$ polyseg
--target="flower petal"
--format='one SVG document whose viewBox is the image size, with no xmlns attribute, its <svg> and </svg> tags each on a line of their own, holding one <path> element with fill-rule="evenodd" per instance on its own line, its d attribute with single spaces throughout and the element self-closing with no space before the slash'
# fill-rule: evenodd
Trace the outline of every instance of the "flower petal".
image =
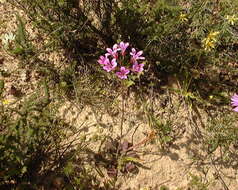
<svg viewBox="0 0 238 190">
<path fill-rule="evenodd" d="M 115 68 L 117 65 L 116 59 L 113 59 L 111 62 L 112 67 Z"/>
<path fill-rule="evenodd" d="M 146 58 L 144 57 L 139 57 L 136 59 L 143 60 Z"/>
<path fill-rule="evenodd" d="M 118 48 L 118 44 L 114 44 L 113 46 L 113 50 L 117 50 Z"/>
<path fill-rule="evenodd" d="M 136 52 L 135 48 L 132 48 L 132 50 L 130 54 L 131 56 L 132 54 L 132 56 L 136 54 Z"/>
<path fill-rule="evenodd" d="M 238 112 L 238 107 L 237 107 L 233 109 L 235 112 Z"/>
<path fill-rule="evenodd" d="M 140 52 L 136 52 L 138 53 L 136 54 L 138 57 L 143 54 L 143 51 L 138 51 Z"/>
<path fill-rule="evenodd" d="M 124 46 L 124 42 L 120 42 L 119 46 L 120 44 L 120 47 L 122 47 Z"/>
<path fill-rule="evenodd" d="M 106 48 L 106 49 L 108 53 L 112 53 L 113 52 L 111 48 Z"/>
</svg>

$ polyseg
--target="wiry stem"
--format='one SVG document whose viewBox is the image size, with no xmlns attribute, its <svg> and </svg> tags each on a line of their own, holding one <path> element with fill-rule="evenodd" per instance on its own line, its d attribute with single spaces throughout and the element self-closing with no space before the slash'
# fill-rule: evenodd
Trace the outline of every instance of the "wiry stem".
<svg viewBox="0 0 238 190">
<path fill-rule="evenodd" d="M 122 139 L 123 133 L 123 127 L 124 119 L 125 105 L 125 94 L 123 89 L 122 94 L 122 114 L 121 118 L 120 131 L 120 139 Z"/>
</svg>

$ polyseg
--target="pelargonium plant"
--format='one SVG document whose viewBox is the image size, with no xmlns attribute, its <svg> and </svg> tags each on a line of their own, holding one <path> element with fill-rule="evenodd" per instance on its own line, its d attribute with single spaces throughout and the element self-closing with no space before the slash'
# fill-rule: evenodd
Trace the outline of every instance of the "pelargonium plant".
<svg viewBox="0 0 238 190">
<path fill-rule="evenodd" d="M 231 104 L 232 106 L 234 111 L 237 112 L 238 112 L 238 95 L 236 94 L 234 94 L 231 98 Z"/>
<path fill-rule="evenodd" d="M 138 74 L 142 73 L 144 69 L 144 64 L 140 62 L 146 58 L 142 56 L 143 52 L 144 51 L 138 51 L 137 52 L 135 48 L 130 48 L 129 43 L 120 42 L 119 44 L 114 44 L 112 48 L 108 48 L 106 49 L 107 53 L 105 53 L 105 55 L 100 56 L 98 62 L 102 67 L 105 71 L 114 73 L 118 78 L 123 80 L 128 78 L 129 75 Z"/>
</svg>

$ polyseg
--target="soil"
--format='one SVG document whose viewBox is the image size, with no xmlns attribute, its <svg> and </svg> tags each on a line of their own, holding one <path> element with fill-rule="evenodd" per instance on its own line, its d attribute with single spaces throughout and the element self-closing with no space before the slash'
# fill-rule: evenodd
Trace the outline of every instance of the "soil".
<svg viewBox="0 0 238 190">
<path fill-rule="evenodd" d="M 149 140 L 135 148 L 136 151 L 140 158 L 142 166 L 137 174 L 130 174 L 119 176 L 117 184 L 121 184 L 119 188 L 123 190 L 130 189 L 158 189 L 163 185 L 172 190 L 188 190 L 191 185 L 191 180 L 193 175 L 200 176 L 204 183 L 210 183 L 208 190 L 234 190 L 238 189 L 238 176 L 236 168 L 228 167 L 222 164 L 217 164 L 207 152 L 205 148 L 202 144 L 201 135 L 197 129 L 202 129 L 207 120 L 208 116 L 203 110 L 198 110 L 203 119 L 196 118 L 194 113 L 184 104 L 179 102 L 179 97 L 168 92 L 162 96 L 156 98 L 151 102 L 147 103 L 154 103 L 154 114 L 160 118 L 163 118 L 162 123 L 168 120 L 172 121 L 172 126 L 175 139 L 170 143 L 168 147 L 161 148 L 159 136 L 155 136 Z M 88 106 L 80 109 L 71 102 L 67 102 L 61 109 L 62 118 L 78 127 L 90 126 L 81 131 L 88 139 L 99 139 L 103 137 L 110 136 L 113 138 L 120 136 L 120 127 L 121 117 L 120 112 L 114 116 L 96 110 L 92 107 Z M 36 74 L 26 67 L 22 68 L 18 60 L 8 54 L 2 47 L 0 50 L 0 59 L 3 60 L 0 66 L 1 70 L 11 74 L 7 77 L 3 77 L 5 82 L 5 89 L 4 100 L 11 102 L 19 100 L 11 90 L 13 87 L 22 92 L 21 98 L 31 93 L 37 88 L 36 84 L 38 80 Z M 146 120 L 146 115 L 143 110 L 142 106 L 138 106 L 134 96 L 132 95 L 126 100 L 125 121 L 123 124 L 123 138 L 130 142 L 134 145 L 143 141 L 153 130 Z M 0 32 L 0 36 L 10 31 L 14 33 L 16 29 L 16 18 L 15 13 L 24 14 L 6 3 L 0 3 L 0 21 L 1 25 Z M 57 52 L 50 55 L 44 56 L 56 65 L 58 65 L 63 56 Z M 32 33 L 33 38 L 38 35 L 32 30 L 30 26 L 27 26 L 28 33 Z M 98 147 L 98 141 L 89 145 L 96 150 Z M 169 99 L 168 104 L 161 109 L 161 105 L 164 103 L 164 99 Z M 177 84 L 171 82 L 173 86 Z M 121 102 L 120 97 L 117 101 Z M 217 157 L 220 154 L 218 150 Z"/>
</svg>

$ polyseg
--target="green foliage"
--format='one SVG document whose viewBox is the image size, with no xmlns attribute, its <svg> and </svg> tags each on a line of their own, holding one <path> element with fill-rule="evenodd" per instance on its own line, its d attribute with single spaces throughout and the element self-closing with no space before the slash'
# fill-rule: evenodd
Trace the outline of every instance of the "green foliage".
<svg viewBox="0 0 238 190">
<path fill-rule="evenodd" d="M 4 83 L 5 85 L 4 80 L 0 80 L 0 98 L 2 94 L 4 89 Z"/>
<path fill-rule="evenodd" d="M 78 184 L 71 182 L 76 186 L 80 187 L 80 189 L 86 189 L 92 185 L 92 189 L 97 180 L 90 173 L 90 171 L 85 169 L 84 165 L 80 165 L 75 168 L 75 163 L 79 163 L 79 159 L 73 159 L 81 150 L 80 146 L 84 143 L 78 139 L 78 152 L 73 151 L 72 141 L 76 141 L 75 136 L 72 140 L 64 141 L 67 139 L 76 134 L 76 133 L 72 131 L 72 127 L 57 116 L 58 108 L 51 100 L 49 92 L 49 87 L 45 81 L 40 89 L 22 102 L 13 104 L 9 106 L 1 105 L 0 122 L 1 129 L 0 142 L 0 172 L 0 188 L 17 188 L 24 189 L 29 188 L 38 189 L 41 187 L 48 189 L 54 186 L 55 182 L 54 181 L 60 180 L 61 187 L 69 188 L 69 182 L 64 180 L 64 175 L 71 179 L 72 173 L 75 179 L 77 178 Z"/>
<path fill-rule="evenodd" d="M 208 190 L 209 184 L 210 186 L 209 182 L 203 182 L 202 178 L 198 176 L 190 174 L 191 178 L 190 183 L 189 181 L 189 186 L 191 189 L 192 190 Z"/>
<path fill-rule="evenodd" d="M 208 125 L 207 126 L 206 131 L 207 129 L 207 140 L 206 140 L 208 147 L 208 152 L 213 153 L 218 147 L 221 150 L 223 155 L 227 155 L 228 156 L 223 158 L 228 158 L 232 159 L 233 157 L 228 155 L 233 155 L 237 154 L 237 151 L 233 148 L 231 147 L 237 147 L 238 137 L 238 131 L 236 123 L 237 121 L 237 117 L 236 117 L 232 114 L 228 113 L 227 112 L 226 117 L 219 116 L 210 120 Z"/>
<path fill-rule="evenodd" d="M 2 107 L 1 109 L 5 111 L 0 114 L 1 129 L 0 148 L 2 153 L 0 159 L 1 165 L 0 167 L 4 174 L 1 178 L 3 177 L 3 181 L 8 181 L 13 179 L 21 181 L 28 175 L 34 174 L 38 172 L 42 165 L 43 159 L 48 153 L 45 149 L 53 143 L 52 138 L 52 129 L 48 127 L 52 125 L 53 118 L 51 114 L 47 108 L 46 108 L 49 103 L 48 95 L 46 94 L 39 102 L 35 104 L 37 108 L 33 105 L 29 105 L 29 102 L 25 102 L 20 110 L 16 108 L 8 110 L 9 109 Z M 59 124 L 55 123 L 55 127 Z"/>
<path fill-rule="evenodd" d="M 61 0 L 52 1 L 44 0 L 37 0 L 33 2 L 31 0 L 17 1 L 10 0 L 11 3 L 22 8 L 29 17 L 35 26 L 50 38 L 51 43 L 67 50 L 67 57 L 74 58 L 78 63 L 82 56 L 87 60 L 91 60 L 97 58 L 105 48 L 110 46 L 119 40 L 128 41 L 134 46 L 145 51 L 146 55 L 150 61 L 149 65 L 150 71 L 146 73 L 144 80 L 146 80 L 146 76 L 155 73 L 153 76 L 160 76 L 160 72 L 171 74 L 176 73 L 180 80 L 190 77 L 189 89 L 194 91 L 196 86 L 203 81 L 201 77 L 194 77 L 194 72 L 199 73 L 204 73 L 204 69 L 213 65 L 220 67 L 220 63 L 225 62 L 234 61 L 237 57 L 235 51 L 237 44 L 237 21 L 229 21 L 236 12 L 238 5 L 231 0 L 219 1 L 201 1 L 189 0 L 185 2 L 178 0 L 172 0 L 168 1 L 162 0 L 153 1 L 149 2 L 145 0 L 134 0 L 130 1 L 120 0 L 119 2 L 102 0 L 96 3 L 91 0 L 80 3 L 79 1 Z M 209 41 L 208 35 L 214 32 L 220 32 L 214 40 Z M 226 67 L 227 72 L 231 70 L 231 67 Z M 88 64 L 88 62 L 81 62 L 80 64 Z M 190 76 L 184 76 L 187 72 Z M 90 70 L 95 70 L 91 66 Z"/>
<path fill-rule="evenodd" d="M 157 137 L 156 138 L 160 143 L 160 144 L 163 148 L 170 144 L 173 140 L 174 139 L 173 128 L 172 122 L 168 120 L 163 120 L 155 116 L 154 113 L 150 112 L 148 106 L 146 109 L 146 113 L 149 124 L 151 128 L 152 129 L 154 130 Z"/>
<path fill-rule="evenodd" d="M 27 37 L 25 29 L 25 25 L 23 21 L 19 15 L 17 13 L 16 17 L 18 22 L 17 34 L 16 35 L 16 40 L 15 40 L 17 44 L 18 42 L 19 46 L 21 44 L 23 47 L 26 43 L 26 39 Z"/>
<path fill-rule="evenodd" d="M 172 131 L 172 126 L 170 122 L 168 121 L 165 122 L 167 123 L 162 123 L 160 120 L 153 118 L 154 127 L 158 134 L 158 137 L 161 144 L 163 145 L 171 142 L 173 139 L 171 135 Z"/>
<path fill-rule="evenodd" d="M 11 180 L 17 185 L 23 186 L 29 183 L 36 186 L 47 177 L 51 171 L 67 178 L 67 185 L 60 186 L 60 188 L 72 189 L 95 189 L 99 187 L 99 183 L 94 175 L 91 175 L 92 170 L 85 167 L 85 163 L 76 156 L 78 152 L 70 151 L 62 145 L 63 140 L 68 138 L 64 130 L 68 125 L 57 116 L 58 109 L 52 102 L 48 85 L 59 99 L 65 97 L 77 104 L 95 106 L 102 111 L 104 107 L 111 112 L 112 100 L 118 96 L 118 82 L 104 75 L 98 68 L 96 58 L 105 52 L 105 48 L 110 47 L 117 41 L 128 41 L 133 46 L 144 51 L 147 61 L 145 74 L 141 76 L 140 80 L 131 80 L 124 83 L 130 89 L 137 85 L 147 90 L 148 86 L 155 88 L 172 75 L 178 79 L 181 89 L 171 89 L 181 95 L 186 103 L 198 102 L 207 106 L 211 104 L 228 105 L 228 92 L 237 90 L 237 63 L 238 31 L 236 15 L 238 8 L 238 2 L 231 0 L 216 1 L 202 0 L 156 0 L 152 1 L 142 0 L 102 0 L 98 1 L 92 0 L 83 1 L 71 0 L 7 0 L 13 5 L 23 10 L 30 21 L 41 35 L 43 46 L 48 51 L 62 49 L 66 64 L 60 69 L 48 62 L 39 59 L 38 52 L 42 52 L 34 47 L 23 18 L 17 14 L 17 27 L 14 40 L 8 40 L 4 48 L 13 55 L 28 63 L 38 71 L 47 81 L 43 85 L 44 93 L 39 91 L 14 107 L 1 106 L 0 121 L 1 130 L 0 143 L 0 171 L 1 185 L 10 184 Z M 212 119 L 206 129 L 208 152 L 213 153 L 218 148 L 228 155 L 237 155 L 236 150 L 238 137 L 235 125 L 237 118 L 230 115 L 226 118 Z M 112 154 L 109 150 L 100 155 L 109 174 L 117 175 L 118 171 L 125 172 L 140 165 L 139 159 L 127 154 L 130 147 L 123 153 L 119 152 L 119 144 Z M 159 118 L 147 107 L 145 111 L 150 128 L 154 131 L 160 144 L 164 147 L 172 143 L 174 139 L 173 121 Z M 203 182 L 200 177 L 191 175 L 190 187 L 196 190 L 207 190 L 209 184 Z M 4 93 L 4 80 L 0 79 L 0 98 Z M 72 154 L 65 161 L 61 152 Z M 109 189 L 110 184 L 105 183 L 105 188 Z M 102 172 L 98 171 L 99 175 L 103 176 Z M 168 189 L 164 186 L 159 189 Z"/>
<path fill-rule="evenodd" d="M 27 58 L 33 55 L 34 53 L 34 48 L 29 38 L 29 36 L 27 33 L 25 23 L 19 14 L 16 14 L 17 22 L 17 23 L 16 38 L 15 36 L 13 47 L 8 49 L 8 51 L 14 55 L 20 56 L 26 58 Z"/>
<path fill-rule="evenodd" d="M 160 187 L 160 190 L 168 190 L 170 189 L 166 186 L 164 185 Z"/>
<path fill-rule="evenodd" d="M 10 0 L 9 2 L 16 6 L 20 6 L 29 17 L 35 27 L 47 36 L 51 42 L 55 47 L 63 47 L 68 50 L 68 56 L 75 56 L 84 55 L 92 56 L 97 49 L 97 45 L 96 41 L 99 40 L 98 36 L 103 38 L 104 41 L 108 41 L 110 36 L 104 33 L 97 29 L 97 27 L 92 24 L 92 21 L 87 14 L 88 14 L 87 7 L 81 8 L 78 1 L 70 0 L 64 0 L 66 1 L 58 0 L 54 1 L 42 0 L 30 1 L 32 0 L 14 1 Z"/>
</svg>

